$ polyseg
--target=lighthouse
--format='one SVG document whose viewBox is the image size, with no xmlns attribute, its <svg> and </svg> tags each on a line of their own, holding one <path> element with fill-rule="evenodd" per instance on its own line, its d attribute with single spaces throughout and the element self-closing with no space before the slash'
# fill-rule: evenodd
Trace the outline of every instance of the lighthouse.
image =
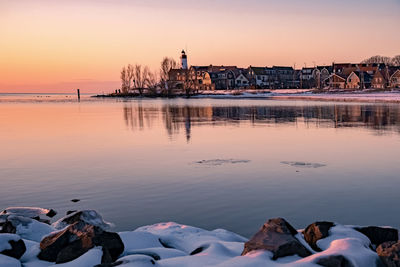
<svg viewBox="0 0 400 267">
<path fill-rule="evenodd" d="M 181 61 L 181 68 L 185 70 L 187 70 L 188 69 L 187 56 L 184 50 L 182 50 Z"/>
</svg>

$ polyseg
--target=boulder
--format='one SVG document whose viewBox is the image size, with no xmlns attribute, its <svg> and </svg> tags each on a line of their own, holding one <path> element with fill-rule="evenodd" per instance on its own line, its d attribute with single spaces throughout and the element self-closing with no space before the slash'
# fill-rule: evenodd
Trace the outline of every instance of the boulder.
<svg viewBox="0 0 400 267">
<path fill-rule="evenodd" d="M 383 263 L 388 267 L 400 267 L 400 242 L 389 241 L 389 242 L 382 243 L 382 244 L 377 247 L 377 253 Z"/>
<path fill-rule="evenodd" d="M 324 257 L 318 259 L 316 262 L 316 264 L 326 267 L 354 267 L 354 266 L 348 259 L 341 255 L 334 255 L 330 256 Z"/>
<path fill-rule="evenodd" d="M 255 235 L 247 242 L 245 244 L 242 254 L 243 255 L 255 250 L 265 250 L 273 252 L 273 259 L 275 260 L 282 257 L 293 255 L 298 255 L 301 257 L 306 257 L 312 254 L 307 248 L 303 246 L 295 236 L 298 232 L 285 220 L 281 218 L 276 218 L 267 221 Z"/>
<path fill-rule="evenodd" d="M 50 225 L 50 220 L 48 219 L 53 217 L 58 213 L 52 209 L 45 209 L 33 207 L 10 207 L 0 212 L 0 233 L 16 233 L 16 226 L 22 222 L 27 225 L 31 219 Z M 41 218 L 46 215 L 49 218 Z"/>
<path fill-rule="evenodd" d="M 101 246 L 103 249 L 102 263 L 109 263 L 117 260 L 118 256 L 124 251 L 124 245 L 118 234 L 105 231 L 99 227 L 88 224 L 82 221 L 79 221 L 58 232 L 52 234 L 46 237 L 41 241 L 40 246 L 41 251 L 38 256 L 38 259 L 59 263 L 69 262 L 79 257 L 95 246 Z"/>
<path fill-rule="evenodd" d="M 66 212 L 66 215 L 69 215 L 73 213 L 77 212 L 77 210 L 70 210 Z"/>
<path fill-rule="evenodd" d="M 33 219 L 38 218 L 40 218 L 40 216 L 46 216 L 50 218 L 54 217 L 57 213 L 55 210 L 51 209 L 46 209 L 35 207 L 10 207 L 0 212 L 0 215 L 14 215 L 31 218 Z"/>
<path fill-rule="evenodd" d="M 397 242 L 399 234 L 397 229 L 391 228 L 387 228 L 372 226 L 368 226 L 370 227 L 357 227 L 354 229 L 365 235 L 370 239 L 371 243 L 377 246 L 385 242 L 393 241 Z"/>
<path fill-rule="evenodd" d="M 321 222 L 316 222 L 308 226 L 307 227 L 303 232 L 304 238 L 309 245 L 310 245 L 313 250 L 317 251 L 321 251 L 321 250 L 317 245 L 317 241 L 324 238 L 328 237 L 330 228 L 336 225 L 332 222 L 327 222 L 323 221 Z"/>
<path fill-rule="evenodd" d="M 110 227 L 110 223 L 105 222 L 100 214 L 93 210 L 85 210 L 81 211 L 78 211 L 68 214 L 64 217 L 58 220 L 57 222 L 53 223 L 53 227 L 60 230 L 64 228 L 69 225 L 73 224 L 77 222 L 83 222 L 100 228 L 104 230 L 109 229 Z"/>
<path fill-rule="evenodd" d="M 16 232 L 16 228 L 10 221 L 6 220 L 5 222 L 0 222 L 0 233 L 8 233 L 15 234 Z"/>
<path fill-rule="evenodd" d="M 5 249 L 1 251 L 0 250 L 0 254 L 1 254 L 18 259 L 20 259 L 25 252 L 26 251 L 26 247 L 25 244 L 22 239 L 20 239 L 16 241 L 12 239 L 8 240 L 8 242 L 11 247 L 10 249 Z M 16 236 L 14 235 L 9 235 L 12 236 Z"/>
</svg>

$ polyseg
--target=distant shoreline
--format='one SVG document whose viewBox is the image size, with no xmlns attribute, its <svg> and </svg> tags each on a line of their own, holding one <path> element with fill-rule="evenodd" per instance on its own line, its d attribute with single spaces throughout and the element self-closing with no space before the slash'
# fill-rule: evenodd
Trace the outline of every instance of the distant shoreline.
<svg viewBox="0 0 400 267">
<path fill-rule="evenodd" d="M 227 91 L 204 91 L 189 97 L 182 95 L 175 95 L 170 97 L 157 95 L 147 95 L 141 96 L 137 94 L 121 95 L 95 95 L 91 97 L 104 98 L 182 98 L 203 99 L 201 98 L 214 99 L 254 99 L 277 100 L 295 100 L 341 102 L 358 102 L 381 103 L 400 103 L 400 90 L 383 91 L 356 91 L 348 92 L 344 91 L 320 92 L 316 92 L 311 90 L 291 89 L 286 90 L 251 90 L 233 91 L 235 90 Z"/>
</svg>

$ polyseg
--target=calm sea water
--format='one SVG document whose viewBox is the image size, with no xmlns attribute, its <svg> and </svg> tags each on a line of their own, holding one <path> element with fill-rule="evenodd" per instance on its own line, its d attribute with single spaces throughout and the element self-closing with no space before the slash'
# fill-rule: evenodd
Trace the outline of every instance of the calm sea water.
<svg viewBox="0 0 400 267">
<path fill-rule="evenodd" d="M 331 220 L 346 224 L 389 225 L 400 227 L 400 214 L 397 207 L 400 199 L 400 106 L 396 104 L 378 104 L 256 100 L 166 99 L 123 100 L 111 99 L 95 99 L 83 96 L 80 103 L 71 95 L 4 95 L 0 96 L 0 209 L 10 206 L 37 206 L 56 209 L 61 217 L 67 210 L 94 209 L 116 225 L 115 230 L 132 230 L 139 226 L 165 221 L 173 221 L 209 229 L 224 228 L 249 237 L 269 218 L 280 216 L 285 218 L 298 229 L 317 220 Z M 78 203 L 70 202 L 75 198 L 81 199 Z"/>
</svg>

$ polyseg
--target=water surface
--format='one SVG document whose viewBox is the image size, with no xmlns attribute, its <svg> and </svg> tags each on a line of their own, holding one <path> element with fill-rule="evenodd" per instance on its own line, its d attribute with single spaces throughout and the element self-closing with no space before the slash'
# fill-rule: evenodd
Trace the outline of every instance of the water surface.
<svg viewBox="0 0 400 267">
<path fill-rule="evenodd" d="M 67 210 L 84 209 L 96 209 L 109 221 L 116 224 L 115 230 L 132 230 L 139 226 L 165 221 L 174 221 L 208 229 L 223 228 L 248 236 L 254 233 L 267 218 L 284 217 L 296 227 L 301 228 L 316 220 L 331 220 L 346 224 L 389 225 L 400 227 L 400 216 L 396 207 L 399 200 L 400 176 L 400 108 L 399 104 L 343 103 L 263 100 L 161 99 L 128 100 L 106 99 L 94 99 L 84 95 L 79 103 L 72 95 L 0 95 L 0 209 L 10 206 L 37 206 L 56 209 L 62 216 Z M 81 199 L 76 204 L 70 199 Z"/>
</svg>

